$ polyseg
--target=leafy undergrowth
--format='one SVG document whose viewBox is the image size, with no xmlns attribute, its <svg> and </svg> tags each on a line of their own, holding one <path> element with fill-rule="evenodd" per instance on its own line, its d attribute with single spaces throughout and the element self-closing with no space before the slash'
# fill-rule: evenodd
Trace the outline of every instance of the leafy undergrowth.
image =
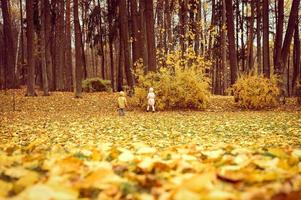
<svg viewBox="0 0 301 200">
<path fill-rule="evenodd" d="M 215 97 L 206 112 L 188 111 L 175 111 L 152 113 L 143 112 L 130 108 L 125 117 L 118 117 L 116 110 L 116 95 L 103 93 L 84 94 L 83 99 L 74 99 L 72 93 L 57 92 L 48 97 L 39 96 L 32 98 L 25 98 L 23 90 L 15 90 L 16 98 L 16 112 L 12 111 L 12 91 L 0 93 L 0 199 L 135 199 L 182 200 L 251 199 L 299 199 L 301 195 L 301 113 L 292 101 L 286 106 L 275 110 L 256 112 L 237 110 L 230 97 Z"/>
</svg>

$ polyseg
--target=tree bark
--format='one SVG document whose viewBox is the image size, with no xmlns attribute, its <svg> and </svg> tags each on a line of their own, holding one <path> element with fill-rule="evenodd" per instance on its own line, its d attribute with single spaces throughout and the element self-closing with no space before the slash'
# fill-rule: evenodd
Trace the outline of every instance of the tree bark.
<svg viewBox="0 0 301 200">
<path fill-rule="evenodd" d="M 55 85 L 53 75 L 53 63 L 51 51 L 52 46 L 51 27 L 52 26 L 51 21 L 51 13 L 49 0 L 45 0 L 44 2 L 45 6 L 45 11 L 44 9 L 45 15 L 45 42 L 46 60 L 46 64 L 47 72 L 48 78 L 47 76 L 49 86 L 49 90 L 52 91 L 55 89 Z"/>
<path fill-rule="evenodd" d="M 248 54 L 247 69 L 249 71 L 251 71 L 253 68 L 254 61 L 253 56 L 253 48 L 254 30 L 254 22 L 255 4 L 255 0 L 252 0 L 251 3 L 251 16 L 249 25 L 248 38 L 248 46 L 247 50 L 248 50 L 247 56 Z"/>
<path fill-rule="evenodd" d="M 4 65 L 6 68 L 6 72 L 5 77 L 6 75 L 5 82 L 6 80 L 5 86 L 8 88 L 14 88 L 15 86 L 14 80 L 15 66 L 14 47 L 14 43 L 12 29 L 11 22 L 11 18 L 9 10 L 9 5 L 7 0 L 2 0 L 1 2 L 3 21 L 4 44 L 5 47 L 4 50 L 6 56 L 4 56 Z"/>
<path fill-rule="evenodd" d="M 35 82 L 34 75 L 35 77 L 35 65 L 33 53 L 34 45 L 33 36 L 34 38 L 34 31 L 33 12 L 33 0 L 26 0 L 26 11 L 27 29 L 27 33 L 26 31 L 27 39 L 27 65 L 28 69 L 27 78 L 27 91 L 26 96 L 35 96 L 37 95 L 34 88 Z"/>
<path fill-rule="evenodd" d="M 133 82 L 133 77 L 130 64 L 130 55 L 129 37 L 128 32 L 129 34 L 128 27 L 128 14 L 127 10 L 126 1 L 122 0 L 119 3 L 119 8 L 120 16 L 119 14 L 120 24 L 120 39 L 123 44 L 124 63 L 126 79 L 127 79 L 127 83 L 129 87 L 129 88 L 133 88 L 134 83 Z"/>
<path fill-rule="evenodd" d="M 256 26 L 257 44 L 257 70 L 258 74 L 262 74 L 262 56 L 261 51 L 262 53 L 261 40 L 261 20 L 262 16 L 261 11 L 262 13 L 261 4 L 261 0 L 257 0 L 256 5 L 256 15 L 257 19 L 256 22 Z"/>
<path fill-rule="evenodd" d="M 148 58 L 148 70 L 151 71 L 156 71 L 156 53 L 155 42 L 154 25 L 153 6 L 153 0 L 145 0 L 145 16 L 147 20 L 146 26 L 147 40 Z"/>
<path fill-rule="evenodd" d="M 172 33 L 171 16 L 171 12 L 173 11 L 171 11 L 173 3 L 173 0 L 171 0 L 171 3 L 169 0 L 165 0 L 165 10 L 164 14 L 166 15 L 166 20 L 165 18 L 166 24 L 166 28 L 165 28 L 167 32 L 167 50 L 166 52 L 174 51 L 173 50 L 173 42 Z"/>
<path fill-rule="evenodd" d="M 281 52 L 280 72 L 280 74 L 282 74 L 285 66 L 286 66 L 288 57 L 289 49 L 292 39 L 295 27 L 295 23 L 297 22 L 298 18 L 298 12 L 299 8 L 300 0 L 293 0 L 292 4 L 287 28 L 283 44 Z"/>
<path fill-rule="evenodd" d="M 113 91 L 115 91 L 115 75 L 114 64 L 113 47 L 113 38 L 114 40 L 113 31 L 113 11 L 114 5 L 112 5 L 112 0 L 108 0 L 108 5 L 107 3 L 108 11 L 108 17 L 109 35 L 109 44 L 110 68 L 111 86 Z"/>
<path fill-rule="evenodd" d="M 280 70 L 281 51 L 283 39 L 283 32 L 284 14 L 284 0 L 278 0 L 278 9 L 276 29 L 276 35 L 274 49 L 275 49 L 274 60 L 274 67 L 276 74 L 279 74 Z"/>
<path fill-rule="evenodd" d="M 123 48 L 124 44 L 123 42 L 120 37 L 119 44 L 119 60 L 118 69 L 117 86 L 117 91 L 123 91 L 123 67 L 125 62 L 124 61 L 124 46 Z"/>
<path fill-rule="evenodd" d="M 296 94 L 296 88 L 297 82 L 300 72 L 300 53 L 300 43 L 299 26 L 298 28 L 299 23 L 296 23 L 295 27 L 294 38 L 294 43 L 293 64 L 294 67 L 293 72 L 292 89 L 293 94 Z"/>
<path fill-rule="evenodd" d="M 64 88 L 63 70 L 65 66 L 64 63 L 64 52 L 65 48 L 64 41 L 65 37 L 64 28 L 64 1 L 56 0 L 55 4 L 56 10 L 56 16 L 55 23 L 56 21 L 55 28 L 55 45 L 56 49 L 55 56 L 55 82 L 56 90 L 62 91 Z"/>
<path fill-rule="evenodd" d="M 74 22 L 75 40 L 75 68 L 76 80 L 75 93 L 75 97 L 77 98 L 81 97 L 82 89 L 82 74 L 83 70 L 82 49 L 81 34 L 81 30 L 79 21 L 78 10 L 78 0 L 74 0 L 74 11 L 73 9 L 74 15 Z"/>
<path fill-rule="evenodd" d="M 1 39 L 0 40 L 0 89 L 5 89 L 6 91 L 5 84 L 5 75 L 4 58 L 4 51 L 5 53 L 4 46 L 4 41 Z M 3 31 L 0 27 L 0 38 L 2 38 L 4 37 Z"/>
<path fill-rule="evenodd" d="M 269 2 L 268 0 L 264 0 L 263 3 L 263 73 L 265 77 L 270 78 L 270 62 L 269 45 Z"/>
<path fill-rule="evenodd" d="M 41 61 L 42 75 L 43 91 L 45 96 L 48 96 L 49 94 L 48 77 L 47 73 L 46 58 L 46 49 L 45 32 L 45 28 L 46 30 L 45 24 L 46 26 L 45 19 L 45 0 L 41 0 L 41 34 L 41 42 L 40 40 L 41 46 Z"/>
<path fill-rule="evenodd" d="M 226 41 L 226 7 L 225 3 L 226 4 L 225 0 L 222 0 L 222 21 L 221 38 L 221 79 L 223 84 L 221 84 L 221 87 L 220 94 L 223 94 L 225 86 L 226 78 L 225 80 L 226 75 L 225 73 L 225 69 L 227 69 L 227 57 L 226 52 L 227 54 Z"/>
<path fill-rule="evenodd" d="M 201 23 L 200 24 L 201 20 L 201 11 L 202 13 L 201 6 L 201 2 L 198 2 L 197 5 L 197 10 L 195 24 L 195 43 L 194 50 L 198 56 L 200 53 L 200 31 L 201 33 L 200 29 Z"/>
<path fill-rule="evenodd" d="M 235 83 L 237 79 L 237 60 L 235 43 L 234 30 L 233 11 L 232 0 L 225 0 L 226 6 L 227 24 L 227 31 L 229 47 L 229 51 L 230 69 L 231 81 L 231 85 Z"/>
<path fill-rule="evenodd" d="M 179 7 L 180 5 L 179 12 L 179 38 L 181 50 L 183 55 L 186 49 L 185 41 L 186 39 L 186 34 L 187 16 L 187 0 L 179 0 Z"/>
<path fill-rule="evenodd" d="M 139 48 L 141 51 L 141 52 L 143 59 L 144 71 L 147 72 L 148 68 L 148 52 L 146 38 L 147 40 L 146 31 L 146 21 L 145 4 L 145 0 L 139 0 L 139 19 L 140 17 L 139 25 L 139 29 L 141 40 L 141 41 L 139 44 Z"/>
<path fill-rule="evenodd" d="M 132 29 L 132 48 L 133 64 L 134 64 L 142 57 L 140 53 L 139 44 L 141 41 L 141 39 L 138 28 L 138 21 L 137 4 L 137 0 L 131 0 L 130 3 L 131 11 Z"/>
<path fill-rule="evenodd" d="M 65 34 L 66 32 L 65 39 L 65 43 L 66 47 L 65 52 L 65 69 L 66 79 L 66 83 L 65 87 L 67 91 L 72 91 L 72 69 L 73 69 L 71 43 L 71 0 L 66 0 L 66 13 L 65 30 Z"/>
</svg>

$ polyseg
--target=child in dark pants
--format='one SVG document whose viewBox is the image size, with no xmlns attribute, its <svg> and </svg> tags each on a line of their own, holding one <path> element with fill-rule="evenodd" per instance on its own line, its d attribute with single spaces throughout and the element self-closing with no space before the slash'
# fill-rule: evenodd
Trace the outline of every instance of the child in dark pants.
<svg viewBox="0 0 301 200">
<path fill-rule="evenodd" d="M 127 106 L 127 101 L 125 95 L 123 91 L 122 90 L 119 94 L 118 101 L 118 108 L 119 116 L 124 116 L 125 114 L 125 109 Z"/>
</svg>

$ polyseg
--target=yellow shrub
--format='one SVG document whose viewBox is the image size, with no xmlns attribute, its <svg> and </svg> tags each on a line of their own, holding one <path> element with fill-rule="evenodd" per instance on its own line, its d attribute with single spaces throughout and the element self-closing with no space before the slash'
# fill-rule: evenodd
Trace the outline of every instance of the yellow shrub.
<svg viewBox="0 0 301 200">
<path fill-rule="evenodd" d="M 231 90 L 233 93 L 236 102 L 238 102 L 238 105 L 244 108 L 253 109 L 261 109 L 267 107 L 271 107 L 277 105 L 277 100 L 280 93 L 279 89 L 277 86 L 277 78 L 274 76 L 271 77 L 271 79 L 264 78 L 263 76 L 244 75 L 232 86 Z"/>
<path fill-rule="evenodd" d="M 147 95 L 149 87 L 153 87 L 156 95 L 156 109 L 161 110 L 177 108 L 205 109 L 208 103 L 210 94 L 209 87 L 209 79 L 204 74 L 204 70 L 211 64 L 207 62 L 200 56 L 195 55 L 193 51 L 189 51 L 181 58 L 181 52 L 177 51 L 166 56 L 165 66 L 160 68 L 157 73 L 151 72 L 145 75 L 142 66 L 136 65 L 136 71 L 135 73 L 138 79 L 138 82 L 135 89 L 135 99 L 134 101 L 137 106 L 143 107 L 147 106 Z"/>
</svg>

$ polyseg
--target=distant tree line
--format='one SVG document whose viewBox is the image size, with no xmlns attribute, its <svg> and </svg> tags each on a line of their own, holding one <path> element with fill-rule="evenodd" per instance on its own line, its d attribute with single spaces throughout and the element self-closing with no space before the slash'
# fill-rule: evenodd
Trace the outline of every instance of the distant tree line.
<svg viewBox="0 0 301 200">
<path fill-rule="evenodd" d="M 207 73 L 212 81 L 212 93 L 223 95 L 228 87 L 236 82 L 241 73 L 257 73 L 269 78 L 273 74 L 277 74 L 283 82 L 280 86 L 287 95 L 297 95 L 297 82 L 301 79 L 300 66 L 300 19 L 301 15 L 300 0 L 186 0 L 36 0 L 1 0 L 0 35 L 0 89 L 16 88 L 27 84 L 27 96 L 35 96 L 37 86 L 44 90 L 44 95 L 49 95 L 49 91 L 74 91 L 76 96 L 81 96 L 81 80 L 91 77 L 100 77 L 111 81 L 111 85 L 114 91 L 120 91 L 125 84 L 130 88 L 134 87 L 136 81 L 133 72 L 138 61 L 143 64 L 145 72 L 157 70 L 164 65 L 164 55 L 174 51 L 186 52 L 191 47 L 196 53 L 213 62 Z"/>
</svg>

